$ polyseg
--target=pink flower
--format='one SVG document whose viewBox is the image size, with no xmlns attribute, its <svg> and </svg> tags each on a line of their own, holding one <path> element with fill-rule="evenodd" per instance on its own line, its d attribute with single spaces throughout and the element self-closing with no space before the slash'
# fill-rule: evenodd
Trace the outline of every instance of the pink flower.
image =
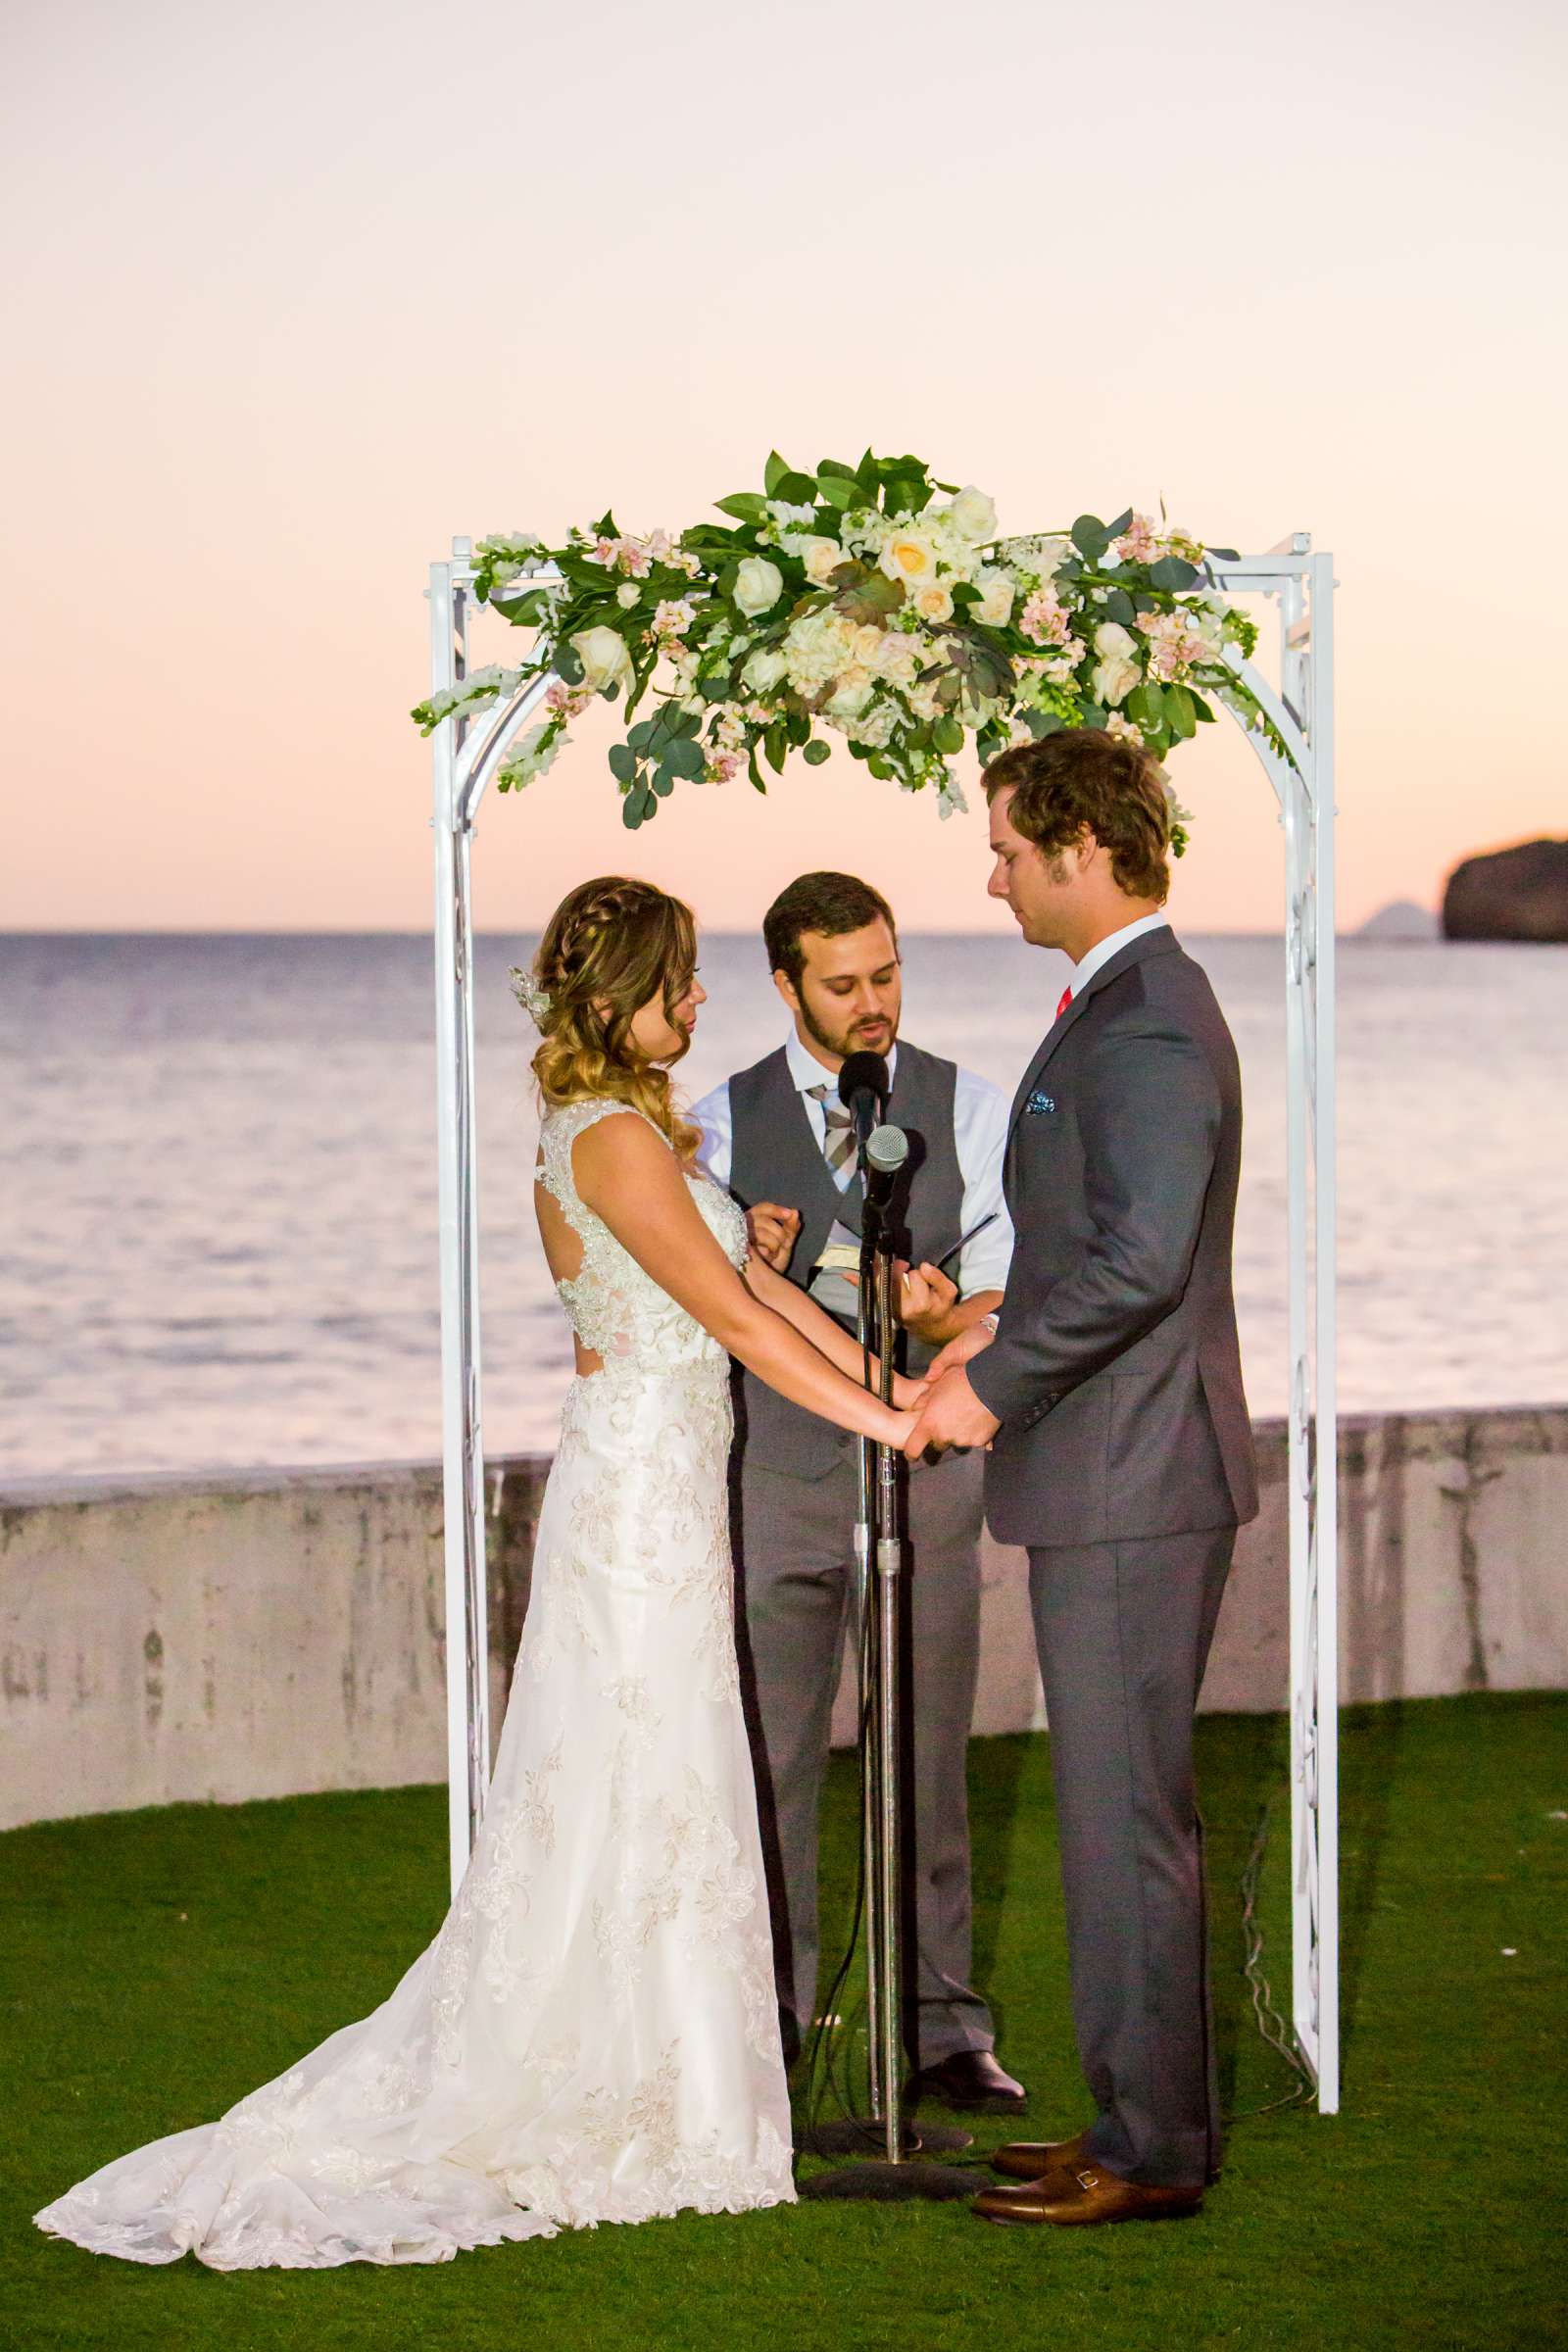
<svg viewBox="0 0 1568 2352">
<path fill-rule="evenodd" d="M 1030 596 L 1019 618 L 1021 632 L 1039 642 L 1060 645 L 1066 642 L 1070 633 L 1068 614 L 1050 586 L 1041 586 Z"/>
<path fill-rule="evenodd" d="M 1118 711 L 1112 711 L 1107 718 L 1104 731 L 1114 738 L 1142 746 L 1144 738 L 1141 728 Z"/>
<path fill-rule="evenodd" d="M 556 679 L 548 686 L 544 699 L 546 709 L 554 718 L 568 720 L 580 715 L 594 698 L 591 693 L 583 689 L 568 689 L 563 681 Z"/>
<path fill-rule="evenodd" d="M 1152 563 L 1162 553 L 1162 543 L 1150 517 L 1134 514 L 1130 527 L 1114 544 L 1115 551 L 1125 562 Z"/>
<path fill-rule="evenodd" d="M 722 783 L 732 780 L 741 770 L 743 763 L 742 757 L 736 753 L 722 753 L 710 759 L 706 769 L 707 780 L 717 783 Z"/>
</svg>

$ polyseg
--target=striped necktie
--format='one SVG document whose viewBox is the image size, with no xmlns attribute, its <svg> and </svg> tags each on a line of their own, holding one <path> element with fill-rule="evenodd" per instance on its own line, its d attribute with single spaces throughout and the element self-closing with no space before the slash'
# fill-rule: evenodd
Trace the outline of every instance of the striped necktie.
<svg viewBox="0 0 1568 2352">
<path fill-rule="evenodd" d="M 843 1188 L 844 1173 L 856 1157 L 856 1141 L 853 1115 L 838 1102 L 835 1090 L 823 1082 L 806 1089 L 806 1093 L 822 1106 L 825 1121 L 824 1157 L 837 1185 Z M 827 1101 L 831 1094 L 835 1098 L 831 1103 Z"/>
</svg>

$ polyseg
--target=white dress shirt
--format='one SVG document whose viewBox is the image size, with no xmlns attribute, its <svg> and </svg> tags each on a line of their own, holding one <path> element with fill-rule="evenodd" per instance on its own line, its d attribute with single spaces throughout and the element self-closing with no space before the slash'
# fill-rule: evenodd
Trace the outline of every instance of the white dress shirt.
<svg viewBox="0 0 1568 2352">
<path fill-rule="evenodd" d="M 1003 1199 L 1002 1176 L 1008 1122 L 1009 1102 L 995 1085 L 959 1067 L 956 1078 L 954 1110 L 955 1144 L 963 1189 L 960 1226 L 949 1239 L 956 1242 L 995 1210 L 995 1218 L 946 1270 L 963 1297 L 1004 1288 L 1013 1246 L 1012 1228 Z M 691 1115 L 704 1132 L 703 1164 L 713 1179 L 727 1189 L 732 1167 L 732 1123 L 729 1083 L 727 1079 L 694 1105 Z M 820 1063 L 791 1027 L 785 1049 L 787 1065 L 820 1149 L 825 1146 L 827 1101 L 814 1101 L 808 1090 L 826 1083 L 830 1091 L 828 1100 L 837 1102 L 836 1076 Z M 897 1044 L 887 1054 L 890 1088 L 897 1068 Z M 843 1190 L 854 1177 L 853 1158 L 839 1182 Z"/>
<path fill-rule="evenodd" d="M 1086 953 L 1075 967 L 1070 984 L 1073 997 L 1077 997 L 1088 982 L 1107 961 L 1131 942 L 1161 928 L 1168 928 L 1168 919 L 1162 911 L 1133 920 L 1108 934 Z"/>
</svg>

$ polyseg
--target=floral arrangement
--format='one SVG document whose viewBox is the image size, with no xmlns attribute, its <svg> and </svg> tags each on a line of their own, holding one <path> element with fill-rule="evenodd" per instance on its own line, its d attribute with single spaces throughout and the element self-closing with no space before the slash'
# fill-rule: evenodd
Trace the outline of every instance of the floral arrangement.
<svg viewBox="0 0 1568 2352">
<path fill-rule="evenodd" d="M 1068 727 L 1095 726 L 1143 745 L 1158 760 L 1213 717 L 1212 696 L 1290 755 L 1234 665 L 1253 650 L 1255 624 L 1217 597 L 1201 542 L 1129 510 L 1110 522 L 1083 514 L 1065 531 L 1002 538 L 993 502 L 979 489 L 935 482 L 922 460 L 866 455 L 856 467 L 829 458 L 808 475 L 770 456 L 761 488 L 716 501 L 727 521 L 639 537 L 621 532 L 611 513 L 556 549 L 526 532 L 482 539 L 476 550 L 475 595 L 511 622 L 537 632 L 529 662 L 482 668 L 415 709 L 422 731 L 516 691 L 525 679 L 554 671 L 542 720 L 523 735 L 496 775 L 501 791 L 522 787 L 547 770 L 594 696 L 623 701 L 627 731 L 608 754 L 629 828 L 648 821 L 678 781 L 724 783 L 745 770 L 759 792 L 794 750 L 812 765 L 829 758 L 831 732 L 874 774 L 914 793 L 932 786 L 944 816 L 965 805 L 951 762 L 971 735 L 982 761 L 1007 746 Z M 1172 798 L 1172 850 L 1183 853 L 1187 816 Z"/>
</svg>

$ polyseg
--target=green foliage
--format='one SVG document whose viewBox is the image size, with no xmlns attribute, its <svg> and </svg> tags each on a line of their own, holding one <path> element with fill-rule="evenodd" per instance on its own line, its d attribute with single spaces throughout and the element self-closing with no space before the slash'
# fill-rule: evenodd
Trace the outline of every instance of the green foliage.
<svg viewBox="0 0 1568 2352">
<path fill-rule="evenodd" d="M 612 512 L 554 550 L 523 533 L 481 541 L 475 551 L 473 592 L 512 624 L 534 631 L 533 658 L 509 679 L 556 670 L 572 700 L 527 736 L 497 778 L 503 791 L 542 773 L 585 700 L 587 675 L 607 702 L 624 698 L 624 736 L 608 755 L 629 829 L 648 822 L 678 783 L 746 772 L 760 792 L 797 751 L 813 766 L 830 755 L 813 724 L 839 725 L 829 708 L 842 680 L 822 661 L 863 668 L 872 680 L 868 740 L 844 729 L 846 749 L 874 774 L 914 792 L 934 785 L 946 805 L 956 784 L 951 765 L 971 742 L 988 758 L 1021 725 L 1037 738 L 1072 726 L 1131 725 L 1157 759 L 1212 721 L 1215 694 L 1284 758 L 1286 745 L 1232 663 L 1251 654 L 1257 629 L 1246 612 L 1225 610 L 1223 650 L 1205 611 L 1214 598 L 1199 542 L 1125 510 L 1108 522 L 1093 512 L 1076 516 L 1068 539 L 977 542 L 968 514 L 945 516 L 934 500 L 956 495 L 917 455 L 865 452 L 856 464 L 828 455 L 809 471 L 770 450 L 761 485 L 717 500 L 718 516 L 669 537 L 623 538 Z M 902 579 L 881 568 L 889 523 L 907 517 L 931 546 L 952 618 L 923 617 Z M 1129 632 L 1137 681 L 1113 713 L 1099 698 L 1094 633 L 1106 620 Z M 425 732 L 506 691 L 497 683 L 429 698 L 414 714 Z M 981 563 L 1009 573 L 1014 594 L 1006 626 L 979 622 Z M 1172 613 L 1192 616 L 1187 636 L 1162 640 L 1159 676 L 1152 675 L 1149 625 Z M 914 633 L 918 693 L 884 633 Z M 839 541 L 842 557 L 827 573 L 797 533 Z M 874 644 L 852 651 L 849 631 L 875 630 Z M 825 614 L 844 624 L 837 637 L 811 627 Z M 652 717 L 639 715 L 649 694 L 662 698 Z"/>
</svg>

